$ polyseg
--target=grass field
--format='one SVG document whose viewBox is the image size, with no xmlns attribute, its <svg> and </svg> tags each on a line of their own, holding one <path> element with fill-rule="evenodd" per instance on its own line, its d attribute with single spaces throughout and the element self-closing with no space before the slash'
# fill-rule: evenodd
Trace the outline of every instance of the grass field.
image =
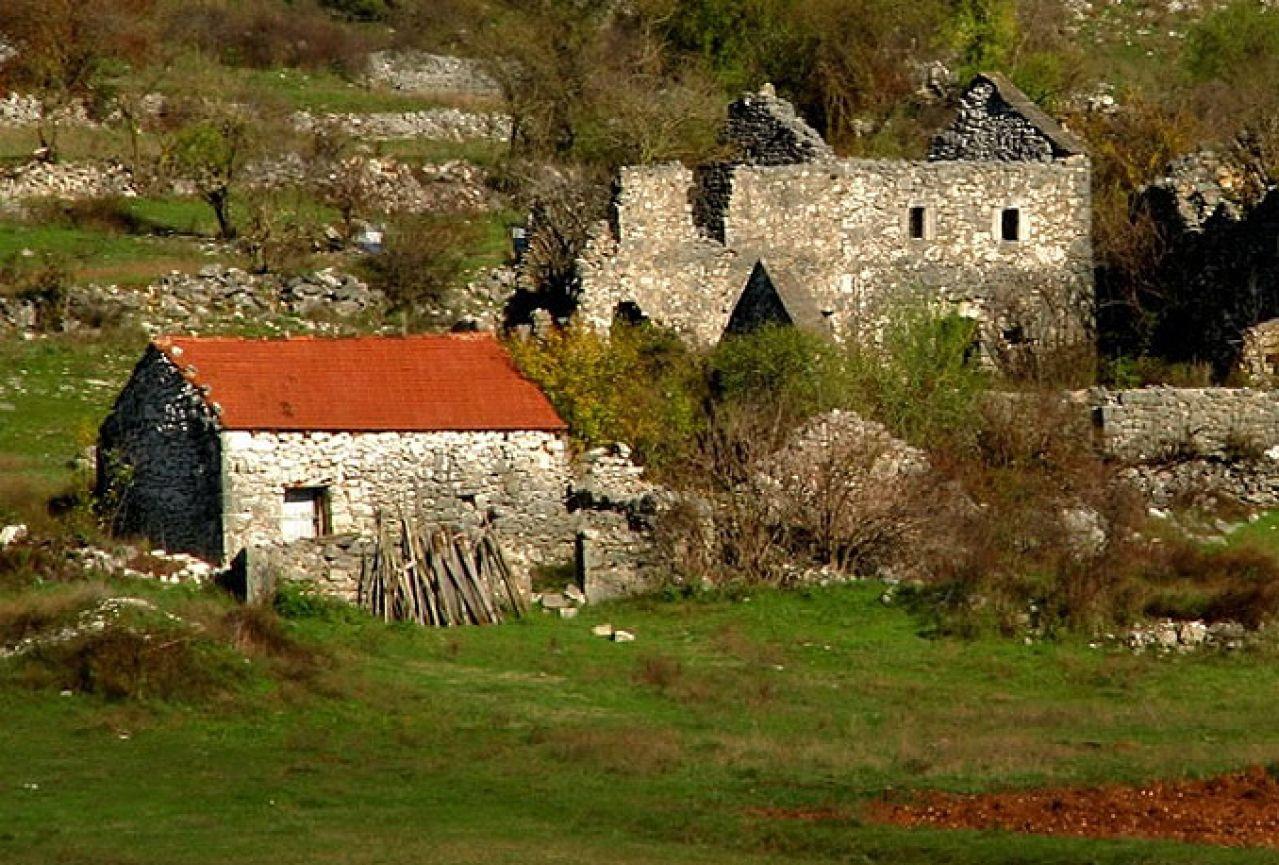
<svg viewBox="0 0 1279 865">
<path fill-rule="evenodd" d="M 1269 654 L 1164 658 L 1104 653 L 1079 644 L 1036 645 L 928 639 L 908 612 L 881 604 L 875 583 L 786 594 L 764 593 L 737 600 L 636 602 L 590 608 L 574 621 L 543 617 L 496 628 L 444 631 L 307 618 L 294 626 L 305 638 L 331 647 L 336 665 L 307 693 L 259 682 L 235 700 L 203 706 L 112 705 L 95 698 L 0 687 L 0 861 L 147 863 L 653 862 L 1116 863 L 1279 862 L 1279 854 L 1134 841 L 1105 842 L 978 833 L 913 832 L 861 824 L 861 803 L 923 787 L 970 790 L 1051 782 L 1093 782 L 1208 773 L 1277 757 L 1279 732 L 1272 720 L 1279 668 Z M 638 642 L 619 645 L 591 636 L 590 626 L 603 620 L 635 630 Z M 764 816 L 775 809 L 830 809 L 842 818 L 818 823 Z"/>
</svg>

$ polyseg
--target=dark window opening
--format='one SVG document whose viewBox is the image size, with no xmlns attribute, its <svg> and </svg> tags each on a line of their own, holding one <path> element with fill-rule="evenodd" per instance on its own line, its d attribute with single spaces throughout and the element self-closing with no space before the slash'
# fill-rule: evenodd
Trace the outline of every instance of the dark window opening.
<svg viewBox="0 0 1279 865">
<path fill-rule="evenodd" d="M 614 312 L 614 322 L 635 326 L 646 323 L 649 319 L 644 314 L 639 305 L 632 301 L 623 301 L 616 306 Z"/>
<path fill-rule="evenodd" d="M 1012 326 L 1004 330 L 1002 335 L 1005 342 L 1010 345 L 1020 345 L 1026 343 L 1027 339 L 1024 328 L 1020 326 Z"/>
<path fill-rule="evenodd" d="M 925 208 L 921 206 L 917 206 L 909 208 L 909 236 L 913 239 L 924 239 L 926 235 L 926 217 Z"/>
<path fill-rule="evenodd" d="M 1001 236 L 1004 241 L 1019 241 L 1021 237 L 1020 212 L 1018 208 L 1007 208 L 1002 211 L 1001 218 Z"/>
<path fill-rule="evenodd" d="M 1279 371 L 1279 354 L 1265 354 L 1264 361 L 1267 369 L 1273 374 L 1277 371 Z"/>
</svg>

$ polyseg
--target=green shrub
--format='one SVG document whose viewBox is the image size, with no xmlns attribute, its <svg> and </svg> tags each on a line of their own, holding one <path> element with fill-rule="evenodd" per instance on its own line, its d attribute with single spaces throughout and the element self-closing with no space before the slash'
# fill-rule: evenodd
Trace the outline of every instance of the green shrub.
<svg viewBox="0 0 1279 865">
<path fill-rule="evenodd" d="M 847 403 L 851 387 L 845 354 L 829 340 L 794 327 L 782 326 L 765 326 L 749 333 L 726 337 L 711 354 L 710 365 L 718 398 L 729 403 L 768 406 L 791 419 L 800 420 Z"/>
<path fill-rule="evenodd" d="M 849 405 L 878 421 L 909 442 L 931 450 L 948 443 L 966 446 L 976 442 L 979 400 L 988 387 L 989 373 L 972 357 L 978 328 L 974 321 L 954 314 L 923 308 L 906 308 L 897 313 L 884 331 L 882 346 L 850 348 L 849 374 L 855 390 Z"/>
<path fill-rule="evenodd" d="M 1279 14 L 1254 0 L 1235 0 L 1228 5 L 1205 16 L 1187 31 L 1184 65 L 1192 79 L 1199 82 L 1214 80 L 1232 81 L 1257 75 L 1262 67 L 1272 69 L 1279 54 Z"/>
<path fill-rule="evenodd" d="M 703 406 L 706 390 L 702 358 L 690 351 L 676 335 L 651 324 L 616 324 L 608 337 L 577 324 L 536 338 L 515 339 L 508 345 L 519 367 L 545 391 L 578 440 L 589 447 L 623 441 L 635 449 L 637 458 L 656 467 L 668 465 L 684 451 L 704 422 Z"/>
</svg>

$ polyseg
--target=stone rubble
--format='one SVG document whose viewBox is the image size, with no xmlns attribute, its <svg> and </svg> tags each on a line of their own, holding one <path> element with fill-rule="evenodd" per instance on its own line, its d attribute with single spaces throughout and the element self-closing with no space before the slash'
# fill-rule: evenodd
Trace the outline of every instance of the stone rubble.
<svg viewBox="0 0 1279 865">
<path fill-rule="evenodd" d="M 0 646 L 0 659 L 23 656 L 36 650 L 70 642 L 80 638 L 120 627 L 135 633 L 140 631 L 135 627 L 122 621 L 128 617 L 141 615 L 163 623 L 166 627 L 179 626 L 183 628 L 192 628 L 190 624 L 181 618 L 160 609 L 145 599 L 130 597 L 111 597 L 103 600 L 93 607 L 85 610 L 78 616 L 74 624 L 52 631 L 32 635 L 11 646 Z M 140 632 L 148 636 L 150 632 L 145 627 Z"/>
<path fill-rule="evenodd" d="M 1250 634 L 1243 625 L 1235 622 L 1218 622 L 1209 624 L 1200 620 L 1182 621 L 1165 619 L 1150 623 L 1136 624 L 1126 634 L 1106 634 L 1108 642 L 1118 642 L 1138 655 L 1147 651 L 1166 653 L 1185 653 L 1199 649 L 1215 649 L 1234 651 L 1243 648 L 1250 639 Z"/>
</svg>

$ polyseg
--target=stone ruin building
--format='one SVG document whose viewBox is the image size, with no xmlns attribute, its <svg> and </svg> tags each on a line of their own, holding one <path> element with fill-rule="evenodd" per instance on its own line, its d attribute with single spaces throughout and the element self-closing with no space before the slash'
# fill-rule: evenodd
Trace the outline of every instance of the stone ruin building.
<svg viewBox="0 0 1279 865">
<path fill-rule="evenodd" d="M 574 459 L 565 437 L 566 425 L 539 389 L 518 372 L 500 342 L 488 335 L 261 340 L 187 337 L 158 338 L 148 347 L 100 430 L 98 492 L 120 534 L 142 536 L 172 552 L 188 552 L 224 566 L 241 556 L 266 562 L 282 576 L 313 580 L 333 594 L 353 600 L 363 559 L 370 551 L 379 516 L 411 515 L 436 524 L 492 525 L 525 580 L 534 566 L 577 562 L 582 587 L 593 600 L 632 588 L 646 557 L 640 524 L 649 490 L 628 460 L 601 451 Z"/>
<path fill-rule="evenodd" d="M 955 122 L 936 138 L 927 161 L 842 159 L 769 86 L 730 105 L 723 139 L 735 153 L 733 160 L 690 168 L 677 164 L 625 167 L 620 171 L 609 224 L 598 231 L 579 262 L 582 279 L 578 312 L 591 326 L 607 328 L 618 314 L 645 316 L 705 345 L 764 321 L 797 324 L 842 338 L 873 338 L 896 307 L 940 302 L 983 323 L 982 338 L 1032 350 L 1093 340 L 1093 265 L 1090 235 L 1090 164 L 1081 142 L 1045 115 L 1001 75 L 978 76 L 963 94 Z"/>
</svg>

